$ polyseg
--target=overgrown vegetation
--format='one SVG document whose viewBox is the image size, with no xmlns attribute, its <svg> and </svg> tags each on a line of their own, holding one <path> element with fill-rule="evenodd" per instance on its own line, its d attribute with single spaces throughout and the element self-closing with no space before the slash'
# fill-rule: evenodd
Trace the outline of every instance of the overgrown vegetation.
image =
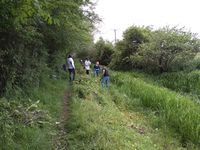
<svg viewBox="0 0 200 150">
<path fill-rule="evenodd" d="M 151 84 L 168 88 L 169 89 L 177 92 L 182 95 L 189 96 L 193 99 L 199 103 L 199 93 L 200 95 L 199 86 L 199 79 L 200 74 L 199 70 L 187 71 L 172 72 L 160 74 L 157 75 L 145 73 L 141 71 L 135 70 L 136 71 L 131 71 L 131 76 L 135 78 L 137 78 Z"/>
<path fill-rule="evenodd" d="M 66 81 L 60 80 L 53 80 L 47 79 L 43 82 L 43 86 L 38 89 L 33 89 L 31 96 L 27 96 L 20 99 L 11 99 L 13 100 L 0 99 L 0 134 L 1 132 L 0 139 L 0 149 L 4 150 L 11 149 L 18 149 L 31 150 L 29 149 L 40 150 L 53 149 L 53 145 L 52 138 L 56 135 L 57 131 L 56 126 L 56 121 L 58 121 L 59 116 L 61 109 L 61 103 L 63 99 L 64 91 L 66 88 Z"/>
<path fill-rule="evenodd" d="M 142 105 L 151 109 L 155 111 L 162 119 L 165 123 L 177 131 L 182 136 L 182 140 L 185 141 L 190 140 L 194 142 L 195 143 L 199 144 L 200 138 L 200 132 L 199 127 L 200 119 L 199 114 L 200 112 L 199 105 L 193 101 L 186 97 L 180 96 L 180 95 L 166 89 L 160 88 L 160 87 L 149 84 L 139 79 L 137 79 L 131 76 L 131 74 L 127 75 L 118 73 L 119 74 L 115 74 L 113 78 L 113 82 L 120 86 L 120 89 L 127 94 L 133 98 L 137 98 L 140 99 Z M 123 78 L 121 77 L 124 76 Z"/>
<path fill-rule="evenodd" d="M 200 94 L 200 74 L 199 70 L 194 70 L 194 71 L 187 73 L 189 72 L 182 72 L 166 73 L 159 76 L 157 82 L 164 86 L 175 91 L 188 93 L 199 96 Z"/>
<path fill-rule="evenodd" d="M 66 126 L 67 135 L 60 142 L 70 149 L 120 149 L 183 149 L 198 149 L 200 145 L 200 113 L 199 104 L 186 94 L 182 96 L 174 91 L 189 93 L 198 99 L 200 94 L 200 71 L 199 55 L 200 41 L 196 35 L 183 29 L 166 27 L 155 30 L 149 27 L 142 27 L 132 26 L 125 31 L 122 40 L 118 41 L 115 45 L 100 38 L 94 45 L 92 35 L 95 23 L 100 20 L 94 12 L 95 1 L 90 0 L 2 0 L 0 3 L 0 98 L 0 149 L 4 150 L 11 149 L 30 149 L 39 150 L 53 149 L 55 144 L 52 140 L 56 135 L 58 131 L 56 124 L 61 108 L 61 103 L 66 85 L 66 73 L 61 70 L 67 54 L 72 53 L 76 58 L 76 81 L 67 86 L 72 88 L 73 99 L 70 104 L 70 117 Z M 103 65 L 109 65 L 112 69 L 129 71 L 138 70 L 149 73 L 147 79 L 142 73 L 118 72 L 111 73 L 111 86 L 109 90 L 101 89 L 99 78 L 83 75 L 82 64 L 77 64 L 78 60 L 89 56 L 94 62 L 98 60 Z"/>
<path fill-rule="evenodd" d="M 101 37 L 95 44 L 95 46 L 94 44 L 96 54 L 94 55 L 94 59 L 100 61 L 100 62 L 102 65 L 106 65 L 106 66 L 110 64 L 111 60 L 111 57 L 114 52 L 114 48 L 112 44 L 113 43 L 111 43 L 107 41 L 104 41 Z"/>
<path fill-rule="evenodd" d="M 99 61 L 101 65 L 105 65 L 105 66 L 109 65 L 112 59 L 111 60 L 112 56 L 113 52 L 114 54 L 114 46 L 111 42 L 107 41 L 102 38 L 98 38 L 100 39 L 95 43 L 90 45 L 91 46 L 85 49 L 82 49 L 82 51 L 79 51 L 77 54 L 79 58 L 84 60 L 85 58 L 89 58 L 91 61 L 95 63 L 97 61 Z"/>
<path fill-rule="evenodd" d="M 181 138 L 177 132 L 174 132 L 177 124 L 167 124 L 167 115 L 170 119 L 174 111 L 170 109 L 170 111 L 166 111 L 159 109 L 154 109 L 155 107 L 160 109 L 160 103 L 152 98 L 159 99 L 158 95 L 152 95 L 149 100 L 148 104 L 152 103 L 149 110 L 146 103 L 149 96 L 147 92 L 146 100 L 144 100 L 144 94 L 141 95 L 142 91 L 146 91 L 151 85 L 145 84 L 144 81 L 138 80 L 137 83 L 131 86 L 132 82 L 130 84 L 130 78 L 134 80 L 134 78 L 127 74 L 112 73 L 111 77 L 112 81 L 109 90 L 101 89 L 98 78 L 92 78 L 84 75 L 80 78 L 80 82 L 75 82 L 73 85 L 73 98 L 70 104 L 70 118 L 66 125 L 67 134 L 63 144 L 70 149 L 117 149 L 121 150 L 126 149 L 153 149 L 151 150 L 160 149 L 198 149 L 198 147 L 190 143 L 188 137 Z M 172 105 L 176 108 L 176 100 L 180 97 L 174 93 L 160 87 L 161 91 L 171 94 L 175 100 L 175 101 L 170 101 L 170 105 Z M 175 117 L 178 115 L 183 119 L 183 115 L 188 113 L 181 114 L 182 108 Z M 189 122 L 184 122 L 183 126 L 195 123 L 191 121 Z M 137 95 L 136 87 L 139 92 Z M 186 131 L 185 135 L 190 133 Z M 162 95 L 167 98 L 167 95 Z M 192 106 L 196 108 L 192 103 L 191 101 Z M 187 141 L 182 141 L 183 138 Z M 135 89 L 132 88 L 136 85 Z M 186 103 L 191 103 L 187 101 Z M 152 86 L 153 88 L 157 87 Z"/>
<path fill-rule="evenodd" d="M 59 80 L 63 77 L 62 66 L 65 61 L 67 53 L 73 52 L 74 53 L 91 45 L 93 41 L 91 32 L 95 29 L 94 25 L 99 19 L 93 10 L 95 5 L 94 1 L 90 0 L 38 0 L 1 0 L 0 5 L 0 78 L 0 149 L 32 149 L 36 150 L 47 149 L 53 149 L 53 145 L 52 138 L 56 132 L 55 124 L 60 108 L 60 100 L 62 100 L 64 91 L 66 85 L 65 81 Z"/>
<path fill-rule="evenodd" d="M 60 71 L 65 60 L 66 54 L 73 50 L 74 52 L 85 47 L 92 42 L 92 38 L 91 34 L 94 28 L 94 23 L 99 20 L 97 16 L 94 12 L 94 3 L 90 0 L 67 0 L 39 0 L 19 0 L 15 1 L 11 0 L 4 0 L 0 2 L 0 70 L 1 74 L 0 79 L 0 95 L 3 96 L 7 92 L 23 91 L 24 92 L 31 87 L 39 86 L 41 74 L 45 71 L 46 67 L 50 68 L 50 71 L 58 74 Z"/>
<path fill-rule="evenodd" d="M 191 69 L 191 62 L 194 61 L 194 58 L 199 51 L 200 42 L 196 35 L 184 30 L 185 29 L 171 28 L 167 27 L 156 30 L 154 30 L 149 27 L 140 27 L 132 26 L 125 31 L 123 35 L 123 40 L 119 41 L 116 45 L 116 49 L 114 55 L 113 53 L 112 60 L 110 66 L 115 69 L 128 70 L 138 69 L 146 71 L 152 73 L 161 73 L 165 72 L 178 71 L 182 70 Z M 194 70 L 196 66 L 193 66 Z"/>
</svg>

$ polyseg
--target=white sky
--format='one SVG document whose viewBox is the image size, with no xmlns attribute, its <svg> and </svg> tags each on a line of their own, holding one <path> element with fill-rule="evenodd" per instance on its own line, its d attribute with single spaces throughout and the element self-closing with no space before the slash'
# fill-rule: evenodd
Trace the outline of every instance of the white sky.
<svg viewBox="0 0 200 150">
<path fill-rule="evenodd" d="M 147 26 L 152 25 L 155 29 L 161 27 L 168 25 L 171 26 L 185 27 L 195 33 L 198 33 L 200 36 L 200 0 L 98 0 L 96 8 L 96 13 L 101 17 L 103 21 L 98 27 L 100 32 L 95 34 L 95 39 L 101 36 L 105 39 L 110 41 L 114 41 L 114 29 L 118 30 L 117 31 L 117 39 L 121 39 L 123 31 L 132 25 L 142 26 L 143 25 Z"/>
</svg>

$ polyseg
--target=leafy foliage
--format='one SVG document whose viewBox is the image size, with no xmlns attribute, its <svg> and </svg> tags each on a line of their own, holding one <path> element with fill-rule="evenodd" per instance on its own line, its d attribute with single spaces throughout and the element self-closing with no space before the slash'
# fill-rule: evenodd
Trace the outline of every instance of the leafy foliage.
<svg viewBox="0 0 200 150">
<path fill-rule="evenodd" d="M 150 29 L 147 27 L 141 27 L 131 26 L 124 32 L 123 36 L 124 38 L 116 44 L 116 49 L 114 54 L 113 55 L 111 64 L 110 64 L 112 68 L 126 70 L 132 69 L 141 65 L 139 64 L 138 63 L 139 56 L 138 54 L 140 45 L 144 43 L 149 41 L 149 39 Z"/>
<path fill-rule="evenodd" d="M 193 59 L 199 50 L 199 41 L 192 33 L 188 33 L 184 31 L 181 29 L 171 28 L 173 29 L 165 28 L 160 30 L 153 32 L 152 37 L 149 42 L 142 45 L 141 46 L 141 56 L 144 57 L 143 61 L 145 66 L 146 65 L 148 64 L 154 67 L 154 68 L 150 69 L 152 70 L 154 69 L 162 73 L 163 72 L 182 70 L 183 70 L 189 61 Z"/>
<path fill-rule="evenodd" d="M 61 103 L 63 99 L 64 93 L 66 89 L 66 82 L 63 80 L 56 80 L 44 78 L 42 84 L 39 88 L 33 88 L 31 94 L 28 96 L 19 96 L 9 100 L 4 98 L 0 99 L 0 149 L 4 150 L 11 149 L 29 149 L 40 150 L 53 149 L 54 144 L 52 141 L 53 136 L 56 134 L 57 130 L 55 123 L 59 121 L 60 111 L 61 113 Z"/>
<path fill-rule="evenodd" d="M 94 12 L 94 3 L 90 0 L 84 1 L 86 0 L 48 0 L 50 1 L 42 0 L 20 0 L 16 1 L 10 0 L 4 0 L 0 2 L 0 20 L 1 18 L 0 27 L 0 70 L 1 74 L 0 79 L 0 96 L 8 92 L 23 89 L 20 91 L 27 89 L 32 86 L 39 86 L 41 73 L 47 69 L 46 66 L 50 68 L 54 72 L 59 73 L 61 69 L 61 65 L 64 61 L 67 52 L 76 51 L 84 45 L 86 45 L 92 42 L 92 38 L 91 34 L 94 29 L 94 23 L 99 20 L 97 16 Z"/>
<path fill-rule="evenodd" d="M 44 124 L 49 123 L 50 119 L 47 113 L 46 112 L 39 109 L 38 106 L 39 101 L 35 103 L 31 102 L 25 104 L 21 104 L 18 102 L 13 101 L 8 103 L 5 99 L 1 99 L 0 104 L 1 109 L 0 110 L 0 133 L 1 131 L 0 140 L 0 148 L 3 149 L 12 149 L 11 147 L 15 142 L 15 138 L 17 139 L 21 133 L 22 130 L 29 127 L 40 127 L 40 128 L 44 126 Z"/>
<path fill-rule="evenodd" d="M 176 27 L 172 28 L 166 27 L 156 30 L 155 31 L 148 27 L 144 28 L 145 27 L 138 27 L 132 26 L 125 31 L 123 40 L 117 43 L 116 47 L 116 51 L 113 57 L 111 64 L 112 67 L 118 69 L 142 69 L 151 72 L 160 72 L 158 73 L 166 72 L 182 70 L 187 69 L 189 62 L 193 60 L 196 55 L 199 51 L 200 42 L 196 35 L 189 32 L 184 31 L 184 29 L 177 29 Z"/>
<path fill-rule="evenodd" d="M 100 38 L 95 44 L 95 49 L 96 57 L 95 55 L 96 60 L 101 61 L 99 62 L 103 65 L 108 65 L 110 63 L 111 59 L 110 59 L 114 51 L 114 49 L 112 43 L 108 42 L 109 41 L 104 41 L 103 38 Z"/>
</svg>

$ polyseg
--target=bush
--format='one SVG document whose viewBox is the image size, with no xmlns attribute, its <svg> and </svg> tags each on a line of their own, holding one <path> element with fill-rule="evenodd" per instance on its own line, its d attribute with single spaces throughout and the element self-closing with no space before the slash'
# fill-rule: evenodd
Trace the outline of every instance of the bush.
<svg viewBox="0 0 200 150">
<path fill-rule="evenodd" d="M 95 57 L 95 61 L 99 61 L 101 65 L 105 65 L 107 66 L 111 61 L 111 57 L 114 51 L 114 49 L 112 43 L 111 43 L 107 41 L 105 41 L 101 38 L 95 43 L 94 48 L 95 46 L 95 53 L 96 53 Z"/>
<path fill-rule="evenodd" d="M 199 51 L 200 41 L 196 35 L 184 30 L 183 28 L 177 29 L 176 27 L 172 28 L 166 27 L 156 30 L 154 30 L 148 27 L 138 27 L 132 26 L 125 31 L 123 35 L 124 38 L 116 44 L 115 52 L 112 56 L 111 67 L 114 69 L 126 70 L 141 69 L 148 72 L 153 73 L 159 73 L 176 71 L 192 69 L 192 67 L 191 63 L 196 55 Z"/>
</svg>

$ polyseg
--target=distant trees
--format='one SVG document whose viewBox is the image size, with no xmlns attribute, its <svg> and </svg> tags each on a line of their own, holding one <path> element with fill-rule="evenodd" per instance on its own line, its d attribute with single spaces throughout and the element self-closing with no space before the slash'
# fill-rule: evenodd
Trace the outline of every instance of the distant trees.
<svg viewBox="0 0 200 150">
<path fill-rule="evenodd" d="M 97 15 L 93 12 L 94 5 L 91 0 L 51 0 L 15 0 L 17 1 L 9 0 L 0 1 L 0 73 L 1 71 L 0 80 L 0 95 L 6 92 L 11 91 L 14 89 L 26 89 L 31 86 L 38 86 L 41 74 L 47 66 L 51 69 L 58 72 L 61 64 L 67 52 L 75 51 L 92 42 L 92 38 L 91 33 L 94 28 L 94 24 L 98 19 Z"/>
<path fill-rule="evenodd" d="M 95 60 L 101 61 L 99 62 L 103 65 L 108 65 L 110 63 L 112 54 L 114 53 L 114 48 L 112 44 L 112 43 L 109 42 L 104 40 L 101 38 L 95 43 L 94 48 L 95 54 L 94 56 Z"/>
<path fill-rule="evenodd" d="M 189 32 L 184 31 L 184 29 L 181 29 L 165 27 L 157 30 L 154 30 L 148 27 L 140 27 L 132 26 L 125 31 L 123 40 L 118 42 L 116 45 L 116 50 L 112 58 L 111 66 L 116 69 L 128 69 L 126 70 L 135 69 L 142 69 L 151 72 L 159 72 L 159 73 L 179 70 L 183 70 L 193 59 L 199 51 L 200 42 L 196 35 Z"/>
<path fill-rule="evenodd" d="M 113 54 L 112 61 L 110 65 L 114 68 L 116 69 L 129 70 L 140 66 L 140 64 L 138 64 L 138 62 L 140 58 L 138 54 L 140 45 L 144 43 L 149 41 L 150 31 L 151 30 L 147 27 L 141 27 L 131 26 L 124 32 L 123 36 L 123 40 L 120 41 L 116 44 L 115 49 L 115 53 Z"/>
</svg>

